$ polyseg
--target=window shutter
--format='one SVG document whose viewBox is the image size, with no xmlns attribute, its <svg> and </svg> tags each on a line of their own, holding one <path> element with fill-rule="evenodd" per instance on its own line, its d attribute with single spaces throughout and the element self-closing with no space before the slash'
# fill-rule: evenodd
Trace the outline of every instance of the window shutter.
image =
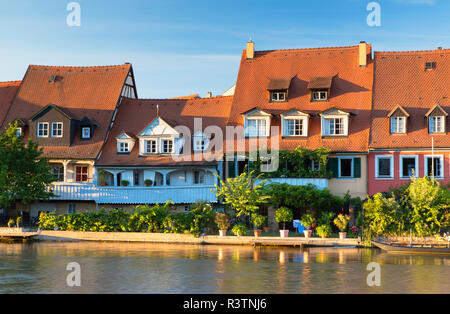
<svg viewBox="0 0 450 314">
<path fill-rule="evenodd" d="M 361 178 L 361 158 L 354 158 L 354 177 L 357 178 Z"/>
<path fill-rule="evenodd" d="M 235 161 L 233 160 L 229 161 L 227 161 L 228 171 L 228 178 L 234 178 L 236 176 L 235 165 Z"/>
<path fill-rule="evenodd" d="M 339 166 L 339 162 L 338 158 L 329 158 L 327 166 L 328 170 L 332 172 L 332 176 L 333 178 L 337 178 L 339 174 L 338 168 Z"/>
</svg>

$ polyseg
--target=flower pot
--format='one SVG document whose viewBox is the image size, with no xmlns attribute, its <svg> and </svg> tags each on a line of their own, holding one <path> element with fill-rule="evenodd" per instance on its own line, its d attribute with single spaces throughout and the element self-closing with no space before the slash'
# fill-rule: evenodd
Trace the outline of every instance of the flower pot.
<svg viewBox="0 0 450 314">
<path fill-rule="evenodd" d="M 305 238 L 310 238 L 311 236 L 312 230 L 305 230 L 303 231 Z"/>
<path fill-rule="evenodd" d="M 346 237 L 346 232 L 339 232 L 339 239 L 345 239 Z"/>
<path fill-rule="evenodd" d="M 219 236 L 226 236 L 226 234 L 227 230 L 219 230 Z"/>
<path fill-rule="evenodd" d="M 287 238 L 289 233 L 289 230 L 280 230 L 280 237 L 285 238 Z"/>
<path fill-rule="evenodd" d="M 268 226 L 264 226 L 263 229 L 264 232 L 266 233 L 270 232 L 270 228 Z"/>
<path fill-rule="evenodd" d="M 254 236 L 256 237 L 260 237 L 262 233 L 262 230 L 254 230 Z"/>
</svg>

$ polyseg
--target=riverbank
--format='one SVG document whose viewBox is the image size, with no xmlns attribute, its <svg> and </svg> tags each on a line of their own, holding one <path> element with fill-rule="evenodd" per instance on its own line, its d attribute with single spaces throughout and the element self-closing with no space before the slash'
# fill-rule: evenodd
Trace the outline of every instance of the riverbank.
<svg viewBox="0 0 450 314">
<path fill-rule="evenodd" d="M 196 237 L 189 234 L 155 233 L 114 232 L 89 232 L 67 231 L 53 231 L 45 230 L 40 232 L 36 239 L 42 241 L 63 241 L 67 242 L 76 241 L 124 242 L 138 242 L 161 243 L 198 244 L 235 245 L 287 246 L 296 247 L 308 246 L 327 247 L 337 247 L 360 246 L 361 242 L 360 239 L 354 238 L 341 240 L 337 238 L 314 238 L 306 239 L 303 237 L 291 237 L 287 238 L 273 237 L 260 237 L 256 238 L 253 236 L 223 236 L 225 237 L 211 235 Z"/>
</svg>

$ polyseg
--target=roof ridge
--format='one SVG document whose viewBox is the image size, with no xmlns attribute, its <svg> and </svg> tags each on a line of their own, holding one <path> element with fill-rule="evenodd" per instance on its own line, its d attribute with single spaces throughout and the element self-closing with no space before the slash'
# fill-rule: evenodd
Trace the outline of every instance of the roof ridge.
<svg viewBox="0 0 450 314">
<path fill-rule="evenodd" d="M 10 81 L 0 81 L 0 86 L 3 85 L 18 84 L 19 84 L 23 81 L 21 80 L 14 80 Z"/>
<path fill-rule="evenodd" d="M 298 52 L 305 51 L 324 50 L 333 50 L 352 49 L 359 48 L 359 46 L 358 45 L 354 45 L 352 46 L 345 46 L 327 47 L 323 47 L 303 48 L 293 48 L 283 49 L 263 50 L 256 50 L 255 53 L 262 52 Z M 366 45 L 371 46 L 371 43 Z"/>
<path fill-rule="evenodd" d="M 30 63 L 29 68 L 54 68 L 73 69 L 99 69 L 114 68 L 118 68 L 127 66 L 131 66 L 131 64 L 129 63 L 125 63 L 123 64 L 110 65 L 92 66 L 68 66 L 48 65 L 41 65 L 31 64 Z"/>
<path fill-rule="evenodd" d="M 226 96 L 218 95 L 217 96 L 207 97 L 201 98 L 203 97 L 193 98 L 145 98 L 138 98 L 140 99 L 133 98 L 123 97 L 124 99 L 138 101 L 170 101 L 174 102 L 187 101 L 195 101 L 206 100 L 222 98 L 229 98 L 235 96 L 233 95 Z"/>
</svg>

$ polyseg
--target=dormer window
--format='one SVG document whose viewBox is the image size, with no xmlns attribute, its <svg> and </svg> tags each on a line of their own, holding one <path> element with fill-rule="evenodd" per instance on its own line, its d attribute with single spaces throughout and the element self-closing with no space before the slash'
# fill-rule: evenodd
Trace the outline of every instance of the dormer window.
<svg viewBox="0 0 450 314">
<path fill-rule="evenodd" d="M 173 139 L 162 139 L 161 142 L 161 153 L 165 154 L 169 154 L 173 153 Z"/>
<path fill-rule="evenodd" d="M 406 133 L 406 117 L 391 117 L 390 119 L 391 129 L 391 133 L 394 134 L 402 133 Z"/>
<path fill-rule="evenodd" d="M 145 153 L 148 154 L 156 154 L 157 152 L 157 142 L 154 138 L 153 140 L 146 140 L 145 143 Z"/>
<path fill-rule="evenodd" d="M 49 123 L 47 122 L 38 122 L 37 127 L 37 137 L 41 138 L 50 136 L 49 135 Z"/>
<path fill-rule="evenodd" d="M 271 91 L 270 93 L 271 97 L 271 101 L 274 102 L 285 102 L 287 98 L 287 92 L 286 90 L 283 90 L 279 91 Z"/>
<path fill-rule="evenodd" d="M 335 108 L 332 108 L 320 114 L 322 122 L 322 136 L 348 136 L 348 132 L 349 116 L 352 114 Z"/>
<path fill-rule="evenodd" d="M 52 127 L 51 136 L 55 138 L 58 138 L 63 136 L 63 123 L 61 122 L 52 122 Z"/>
<path fill-rule="evenodd" d="M 429 133 L 446 133 L 446 118 L 448 114 L 440 105 L 436 105 L 427 112 L 425 116 L 428 120 L 428 129 Z"/>
<path fill-rule="evenodd" d="M 119 142 L 118 145 L 119 145 L 118 148 L 119 146 L 118 152 L 121 153 L 128 153 L 129 151 L 129 146 L 127 142 Z"/>
<path fill-rule="evenodd" d="M 269 136 L 271 114 L 257 108 L 255 108 L 243 114 L 244 118 L 244 131 L 246 137 L 264 137 Z"/>
<path fill-rule="evenodd" d="M 436 62 L 434 62 L 428 61 L 430 62 L 426 62 L 425 65 L 425 70 L 432 70 L 436 68 Z"/>
<path fill-rule="evenodd" d="M 123 132 L 118 136 L 116 137 L 117 143 L 117 152 L 120 153 L 127 153 L 131 152 L 135 144 L 136 137 L 130 133 Z"/>
<path fill-rule="evenodd" d="M 194 134 L 193 139 L 193 145 L 194 151 L 206 151 L 208 147 L 209 143 L 209 141 L 207 137 L 201 132 L 198 132 Z"/>
<path fill-rule="evenodd" d="M 91 128 L 89 127 L 83 127 L 82 130 L 82 138 L 85 139 L 89 139 L 91 136 Z"/>
<path fill-rule="evenodd" d="M 312 102 L 319 101 L 328 101 L 330 93 L 333 80 L 332 76 L 328 77 L 311 77 L 310 81 L 308 85 L 308 88 L 311 92 L 311 100 Z"/>
<path fill-rule="evenodd" d="M 309 114 L 294 109 L 280 115 L 282 119 L 282 126 L 283 136 L 287 137 L 290 136 L 307 136 L 308 126 L 308 122 Z"/>
<path fill-rule="evenodd" d="M 328 99 L 328 91 L 324 90 L 316 90 L 312 91 L 312 100 L 315 101 L 327 101 Z"/>
</svg>

